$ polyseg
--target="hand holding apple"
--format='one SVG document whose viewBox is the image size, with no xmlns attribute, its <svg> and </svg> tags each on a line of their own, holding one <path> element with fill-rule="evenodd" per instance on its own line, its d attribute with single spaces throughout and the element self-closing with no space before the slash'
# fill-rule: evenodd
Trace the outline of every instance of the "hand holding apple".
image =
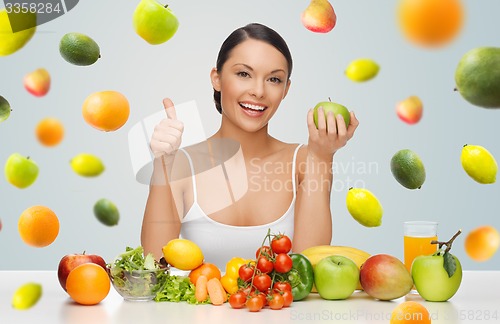
<svg viewBox="0 0 500 324">
<path fill-rule="evenodd" d="M 67 278 L 69 274 L 73 269 L 82 264 L 87 263 L 94 263 L 100 266 L 106 271 L 106 263 L 102 257 L 98 255 L 92 254 L 85 254 L 85 252 L 81 254 L 72 254 L 66 255 L 60 260 L 58 268 L 58 279 L 60 284 L 62 288 L 66 291 L 66 284 Z"/>
<path fill-rule="evenodd" d="M 435 254 L 428 256 L 420 256 L 415 259 L 412 264 L 411 271 L 412 276 L 416 288 L 421 297 L 428 301 L 445 301 L 451 298 L 458 290 L 460 286 L 462 278 L 462 267 L 457 257 L 449 253 L 453 240 L 461 233 L 460 229 L 448 242 L 440 242 L 432 241 L 436 244 L 439 244 L 439 250 Z M 445 249 L 442 248 L 446 245 Z"/>
</svg>

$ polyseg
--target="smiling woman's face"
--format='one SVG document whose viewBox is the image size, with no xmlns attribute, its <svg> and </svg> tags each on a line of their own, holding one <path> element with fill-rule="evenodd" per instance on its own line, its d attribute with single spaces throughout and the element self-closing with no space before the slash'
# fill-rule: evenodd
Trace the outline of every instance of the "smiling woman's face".
<svg viewBox="0 0 500 324">
<path fill-rule="evenodd" d="M 245 131 L 254 132 L 265 126 L 276 111 L 287 92 L 290 85 L 288 78 L 288 65 L 285 56 L 273 46 L 263 41 L 252 39 L 248 39 L 233 48 L 221 71 L 212 70 L 211 76 L 213 88 L 221 93 L 222 114 Z"/>
</svg>

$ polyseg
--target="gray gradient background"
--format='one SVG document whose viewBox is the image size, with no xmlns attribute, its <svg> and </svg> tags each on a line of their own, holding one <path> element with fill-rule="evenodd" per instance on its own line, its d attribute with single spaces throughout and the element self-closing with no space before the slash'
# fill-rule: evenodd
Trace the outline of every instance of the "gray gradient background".
<svg viewBox="0 0 500 324">
<path fill-rule="evenodd" d="M 132 27 L 132 14 L 138 1 L 86 0 L 62 17 L 39 27 L 33 39 L 20 51 L 10 56 L 0 58 L 0 94 L 9 100 L 14 110 L 9 119 L 0 125 L 0 160 L 2 165 L 13 151 L 30 156 L 40 165 L 40 177 L 30 188 L 19 190 L 0 177 L 0 216 L 3 226 L 0 236 L 0 269 L 30 269 L 55 270 L 62 255 L 84 251 L 99 254 L 109 262 L 127 246 L 139 246 L 141 222 L 149 187 L 135 181 L 129 156 L 127 138 L 128 130 L 142 119 L 162 109 L 161 99 L 169 95 L 176 104 L 196 100 L 207 135 L 217 130 L 220 117 L 213 106 L 209 73 L 222 42 L 233 29 L 251 22 L 261 22 L 275 29 L 287 40 L 295 61 L 290 92 L 270 124 L 270 134 L 287 142 L 307 143 L 306 113 L 308 108 L 329 97 L 355 111 L 361 124 L 354 138 L 336 156 L 337 167 L 348 169 L 335 175 L 332 207 L 334 230 L 333 244 L 354 246 L 372 253 L 388 253 L 403 258 L 402 222 L 408 220 L 438 220 L 440 238 L 448 239 L 460 228 L 465 232 L 456 241 L 454 251 L 466 269 L 499 269 L 500 255 L 484 263 L 475 263 L 465 255 L 463 244 L 467 232 L 478 225 L 489 224 L 499 228 L 499 184 L 481 185 L 469 178 L 462 169 L 459 158 L 464 143 L 483 145 L 500 159 L 497 129 L 500 112 L 473 107 L 453 91 L 455 66 L 465 52 L 478 46 L 500 46 L 498 37 L 500 2 L 493 0 L 465 0 L 466 23 L 460 36 L 451 44 L 438 50 L 422 49 L 406 41 L 400 32 L 395 19 L 396 0 L 366 0 L 332 1 L 338 17 L 337 26 L 329 34 L 315 34 L 305 29 L 300 22 L 300 14 L 308 4 L 308 0 L 244 1 L 185 1 L 173 0 L 169 3 L 181 22 L 180 29 L 169 42 L 152 47 L 136 35 Z M 95 130 L 85 123 L 81 115 L 81 104 L 90 93 L 114 89 L 127 96 L 131 105 L 131 114 L 127 124 L 116 132 L 106 133 Z M 60 234 L 53 244 L 44 248 L 32 248 L 22 242 L 17 231 L 17 220 L 23 210 L 35 204 L 46 205 L 56 212 L 60 220 Z M 345 198 L 349 185 L 363 185 L 379 198 L 384 208 L 383 224 L 377 228 L 364 228 L 352 219 L 345 206 Z M 91 67 L 78 67 L 65 62 L 59 55 L 58 44 L 63 34 L 75 31 L 87 34 L 99 42 L 103 57 Z M 427 179 L 422 189 L 413 191 L 404 188 L 393 179 L 389 165 L 391 156 L 401 148 L 410 148 L 420 155 L 426 167 Z M 55 148 L 42 147 L 35 139 L 34 128 L 38 121 L 48 115 L 61 119 L 67 129 L 64 141 Z M 107 168 L 99 178 L 88 179 L 75 175 L 69 165 L 70 158 L 82 151 L 101 156 Z M 381 69 L 376 79 L 360 84 L 348 80 L 342 73 L 349 62 L 360 57 L 369 57 L 380 63 Z M 419 95 L 424 104 L 424 117 L 418 125 L 408 126 L 395 115 L 395 103 L 410 95 Z M 52 87 L 47 97 L 34 98 L 22 86 L 24 74 L 44 66 L 52 75 Z M 121 211 L 119 226 L 106 227 L 98 222 L 92 212 L 93 203 L 104 196 L 115 202 Z M 369 172 L 359 172 L 357 166 L 370 163 L 377 165 Z"/>
</svg>

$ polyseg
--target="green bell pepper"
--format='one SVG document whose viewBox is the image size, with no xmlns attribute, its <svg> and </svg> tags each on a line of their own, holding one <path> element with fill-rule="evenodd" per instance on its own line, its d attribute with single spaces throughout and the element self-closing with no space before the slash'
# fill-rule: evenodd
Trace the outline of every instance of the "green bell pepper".
<svg viewBox="0 0 500 324">
<path fill-rule="evenodd" d="M 290 256 L 293 262 L 293 267 L 288 273 L 288 280 L 292 287 L 292 293 L 294 301 L 298 301 L 303 299 L 307 297 L 311 291 L 314 283 L 314 277 L 313 268 L 311 263 L 306 256 L 300 254 L 296 254 L 292 253 Z"/>
</svg>

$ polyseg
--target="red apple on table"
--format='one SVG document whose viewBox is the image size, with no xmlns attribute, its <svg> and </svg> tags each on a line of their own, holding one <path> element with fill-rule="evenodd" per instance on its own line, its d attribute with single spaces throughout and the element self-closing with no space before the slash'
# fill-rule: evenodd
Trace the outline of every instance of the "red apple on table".
<svg viewBox="0 0 500 324">
<path fill-rule="evenodd" d="M 402 262 L 397 258 L 393 256 L 385 254 L 378 254 L 370 257 L 363 263 L 360 269 L 360 283 L 364 291 L 369 295 L 380 300 L 392 300 L 403 296 L 410 292 L 413 286 L 413 281 L 409 272 Z"/>
<path fill-rule="evenodd" d="M 69 274 L 73 269 L 82 264 L 87 263 L 94 263 L 100 266 L 106 271 L 106 263 L 102 257 L 98 255 L 92 254 L 85 254 L 85 252 L 81 254 L 72 254 L 66 255 L 60 260 L 58 268 L 58 278 L 62 287 L 66 292 L 66 281 Z"/>
<path fill-rule="evenodd" d="M 411 96 L 396 104 L 396 112 L 399 118 L 403 121 L 409 124 L 415 124 L 420 121 L 423 113 L 423 106 L 422 102 L 419 97 L 415 96 Z"/>
<path fill-rule="evenodd" d="M 36 70 L 27 74 L 24 78 L 24 85 L 26 89 L 33 95 L 39 97 L 43 96 L 47 94 L 50 88 L 51 80 L 49 72 L 45 68 L 40 68 Z"/>
</svg>

